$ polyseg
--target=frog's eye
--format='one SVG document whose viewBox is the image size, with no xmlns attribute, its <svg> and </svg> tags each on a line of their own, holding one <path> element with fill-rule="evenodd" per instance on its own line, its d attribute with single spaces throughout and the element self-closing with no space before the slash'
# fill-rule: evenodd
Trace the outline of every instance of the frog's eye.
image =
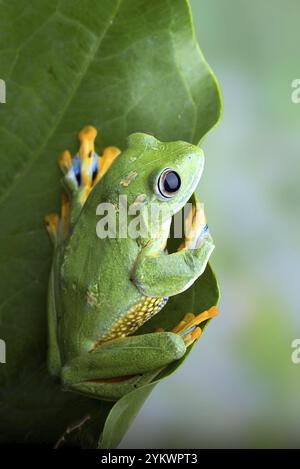
<svg viewBox="0 0 300 469">
<path fill-rule="evenodd" d="M 163 198 L 171 198 L 176 195 L 180 188 L 181 184 L 181 180 L 179 175 L 176 171 L 169 168 L 165 168 L 159 176 L 157 182 L 157 193 Z"/>
</svg>

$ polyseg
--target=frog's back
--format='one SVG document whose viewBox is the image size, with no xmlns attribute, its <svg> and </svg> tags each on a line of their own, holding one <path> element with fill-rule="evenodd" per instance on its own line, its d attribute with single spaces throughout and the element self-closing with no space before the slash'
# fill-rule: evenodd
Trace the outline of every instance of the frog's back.
<svg viewBox="0 0 300 469">
<path fill-rule="evenodd" d="M 65 249 L 60 275 L 61 295 L 61 328 L 66 329 L 66 333 L 62 332 L 62 337 L 68 337 L 70 342 L 64 348 L 74 355 L 83 350 L 89 351 L 94 348 L 95 344 L 106 337 L 110 332 L 116 322 L 116 318 L 120 318 L 134 304 L 140 301 L 141 296 L 137 289 L 130 279 L 130 274 L 138 253 L 138 246 L 132 239 L 98 239 L 95 233 L 88 233 L 80 220 Z"/>
<path fill-rule="evenodd" d="M 150 162 L 153 170 L 153 161 L 156 162 L 156 151 L 152 154 L 149 144 L 145 155 L 145 145 L 140 145 L 140 137 L 136 136 L 137 142 L 116 159 L 106 174 L 93 189 L 84 205 L 70 237 L 66 244 L 57 283 L 60 289 L 58 310 L 61 334 L 64 339 L 62 346 L 66 354 L 73 356 L 85 351 L 89 351 L 102 342 L 117 337 L 121 337 L 134 332 L 146 320 L 161 309 L 166 302 L 166 298 L 150 298 L 143 296 L 131 280 L 132 270 L 142 246 L 138 241 L 130 237 L 121 237 L 118 232 L 119 226 L 118 220 L 121 207 L 120 197 L 126 196 L 127 206 L 132 205 L 138 196 L 148 194 L 148 203 L 153 193 L 146 185 L 144 175 Z M 96 227 L 99 220 L 97 208 L 101 203 L 108 204 L 115 209 L 117 231 L 115 237 L 98 238 Z"/>
</svg>

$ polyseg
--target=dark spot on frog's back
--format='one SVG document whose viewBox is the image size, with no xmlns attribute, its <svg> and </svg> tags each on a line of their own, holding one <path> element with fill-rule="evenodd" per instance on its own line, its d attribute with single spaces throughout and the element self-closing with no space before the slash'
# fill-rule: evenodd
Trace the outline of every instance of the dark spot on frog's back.
<svg viewBox="0 0 300 469">
<path fill-rule="evenodd" d="M 121 178 L 120 185 L 121 185 L 125 187 L 128 187 L 131 183 L 138 175 L 137 171 L 133 170 L 135 171 L 130 171 L 122 180 Z"/>
</svg>

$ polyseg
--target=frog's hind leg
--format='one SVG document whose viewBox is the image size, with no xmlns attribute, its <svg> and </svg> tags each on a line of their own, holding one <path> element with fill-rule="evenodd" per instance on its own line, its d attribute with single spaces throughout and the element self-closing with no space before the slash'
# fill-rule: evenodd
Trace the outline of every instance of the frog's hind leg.
<svg viewBox="0 0 300 469">
<path fill-rule="evenodd" d="M 143 335 L 131 336 L 111 340 L 98 345 L 93 349 L 74 358 L 65 364 L 61 372 L 61 378 L 66 389 L 70 389 L 102 399 L 108 399 L 115 400 L 138 387 L 149 382 L 159 373 L 161 369 L 178 359 L 182 358 L 186 351 L 184 340 L 177 334 L 167 333 L 151 333 Z"/>
<path fill-rule="evenodd" d="M 106 379 L 99 379 L 73 384 L 65 388 L 67 390 L 71 390 L 93 398 L 110 401 L 116 401 L 137 388 L 149 383 L 154 380 L 157 375 L 161 372 L 163 368 L 158 368 L 158 369 L 142 374 L 125 376 L 116 378 Z"/>
<path fill-rule="evenodd" d="M 95 140 L 97 135 L 97 131 L 94 127 L 88 126 L 83 129 L 79 134 L 80 146 L 78 153 L 72 158 L 69 151 L 64 151 L 59 159 L 59 165 L 64 175 L 63 184 L 67 191 L 71 202 L 71 211 L 70 213 L 71 225 L 75 222 L 80 211 L 94 186 L 97 184 L 110 167 L 116 157 L 120 154 L 120 150 L 116 147 L 106 147 L 100 157 L 95 151 Z"/>
</svg>

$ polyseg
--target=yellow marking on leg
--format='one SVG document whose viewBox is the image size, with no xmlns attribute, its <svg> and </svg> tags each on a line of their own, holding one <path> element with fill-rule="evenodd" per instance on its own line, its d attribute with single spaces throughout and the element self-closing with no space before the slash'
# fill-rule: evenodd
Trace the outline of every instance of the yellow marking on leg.
<svg viewBox="0 0 300 469">
<path fill-rule="evenodd" d="M 99 169 L 94 183 L 95 186 L 108 170 L 113 162 L 116 158 L 121 152 L 122 151 L 118 148 L 113 146 L 109 146 L 104 149 L 103 154 L 99 157 L 98 161 L 98 165 Z"/>
<path fill-rule="evenodd" d="M 59 221 L 59 217 L 58 214 L 54 213 L 47 215 L 44 220 L 46 225 L 46 228 L 53 242 L 55 242 L 57 238 L 57 233 Z"/>
</svg>

